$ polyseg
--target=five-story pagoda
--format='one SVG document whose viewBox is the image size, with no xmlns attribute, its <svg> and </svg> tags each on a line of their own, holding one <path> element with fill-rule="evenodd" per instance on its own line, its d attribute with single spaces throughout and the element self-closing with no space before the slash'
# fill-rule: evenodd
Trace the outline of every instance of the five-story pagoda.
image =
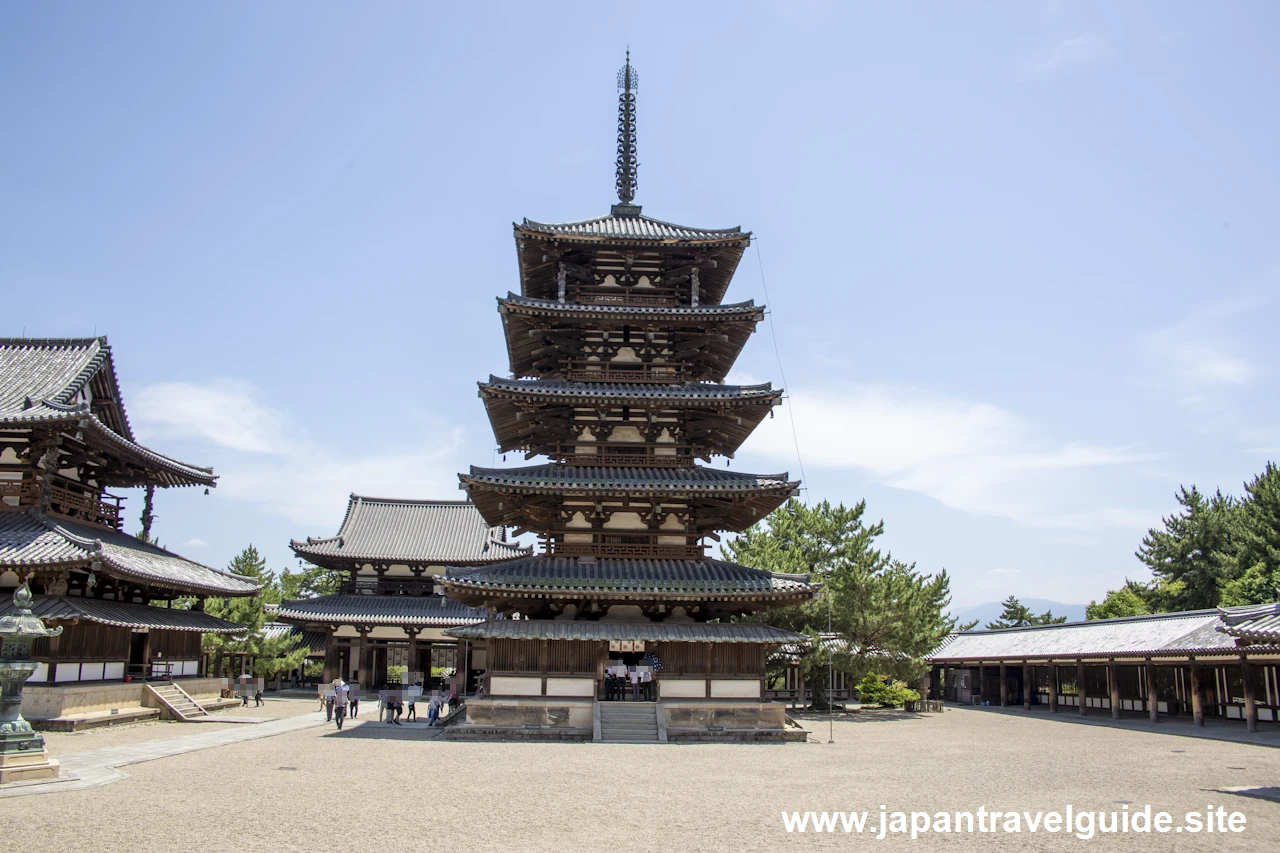
<svg viewBox="0 0 1280 853">
<path fill-rule="evenodd" d="M 487 522 L 539 535 L 542 553 L 480 568 L 451 568 L 441 580 L 446 596 L 487 609 L 489 620 L 445 632 L 487 645 L 488 697 L 468 704 L 468 728 L 502 733 L 535 729 L 601 735 L 601 709 L 607 739 L 612 702 L 602 707 L 606 667 L 649 665 L 657 687 L 644 692 L 657 702 L 653 728 L 658 737 L 781 737 L 782 709 L 762 700 L 767 647 L 803 638 L 759 623 L 734 623 L 731 617 L 797 603 L 813 596 L 817 587 L 805 575 L 779 575 L 711 559 L 704 549 L 722 531 L 741 532 L 798 492 L 785 474 L 750 474 L 696 464 L 732 455 L 782 396 L 771 385 L 721 385 L 765 310 L 751 301 L 726 305 L 722 300 L 751 235 L 737 228 L 712 230 L 684 227 L 646 217 L 636 203 L 635 73 L 629 61 L 619 74 L 618 199 L 608 216 L 558 225 L 527 220 L 515 226 L 522 293 L 498 299 L 513 378 L 492 377 L 478 386 L 500 448 L 550 460 L 533 466 L 501 469 L 473 467 L 459 480 Z"/>
</svg>

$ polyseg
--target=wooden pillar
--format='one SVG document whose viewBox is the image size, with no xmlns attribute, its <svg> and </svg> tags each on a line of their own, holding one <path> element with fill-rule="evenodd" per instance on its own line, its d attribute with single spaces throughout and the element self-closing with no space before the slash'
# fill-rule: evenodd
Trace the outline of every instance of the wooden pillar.
<svg viewBox="0 0 1280 853">
<path fill-rule="evenodd" d="M 1009 694 L 1007 676 L 1007 668 L 1005 662 L 999 662 L 999 668 L 1000 690 L 1000 707 L 1008 707 Z"/>
<path fill-rule="evenodd" d="M 425 690 L 431 676 L 433 649 L 433 643 L 426 641 L 419 641 L 415 639 L 412 646 L 413 658 L 409 667 L 410 672 L 416 670 L 421 663 L 421 659 L 425 657 L 425 666 L 423 666 L 423 682 Z"/>
<path fill-rule="evenodd" d="M 1193 724 L 1199 726 L 1204 726 L 1204 713 L 1199 668 L 1194 658 L 1190 659 L 1190 684 L 1192 704 Z"/>
<path fill-rule="evenodd" d="M 978 700 L 978 705 L 982 704 L 984 700 L 984 686 L 985 666 L 981 663 L 978 664 L 978 673 L 976 683 L 976 692 Z"/>
<path fill-rule="evenodd" d="M 359 668 L 359 682 L 363 690 L 375 689 L 380 686 L 373 683 L 373 671 L 374 665 L 373 646 L 369 636 L 369 631 L 366 629 L 361 631 L 361 646 Z"/>
<path fill-rule="evenodd" d="M 1058 709 L 1058 699 L 1060 686 L 1059 682 L 1058 665 L 1052 661 L 1049 662 L 1049 713 L 1057 713 Z"/>
<path fill-rule="evenodd" d="M 338 666 L 338 652 L 332 630 L 326 633 L 325 646 L 324 665 L 322 677 L 324 683 L 331 683 L 336 677 Z"/>
<path fill-rule="evenodd" d="M 1153 724 L 1158 722 L 1158 698 L 1156 684 L 1156 678 L 1155 667 L 1150 657 L 1145 660 L 1145 674 L 1147 685 L 1147 696 L 1149 719 Z"/>
<path fill-rule="evenodd" d="M 1087 716 L 1087 695 L 1085 665 L 1083 659 L 1077 659 L 1077 689 L 1078 711 L 1080 716 Z"/>
<path fill-rule="evenodd" d="M 1111 715 L 1113 719 L 1120 719 L 1121 715 L 1121 700 L 1117 674 L 1117 670 L 1114 659 L 1108 659 L 1108 677 L 1111 707 Z"/>
<path fill-rule="evenodd" d="M 1022 667 L 1023 675 L 1023 700 L 1024 710 L 1030 711 L 1032 702 L 1033 675 L 1034 668 L 1025 662 Z"/>
<path fill-rule="evenodd" d="M 1242 654 L 1240 661 L 1242 672 L 1242 686 L 1244 691 L 1245 703 L 1244 708 L 1247 732 L 1256 732 L 1258 719 L 1254 688 L 1252 667 L 1246 657 Z"/>
</svg>

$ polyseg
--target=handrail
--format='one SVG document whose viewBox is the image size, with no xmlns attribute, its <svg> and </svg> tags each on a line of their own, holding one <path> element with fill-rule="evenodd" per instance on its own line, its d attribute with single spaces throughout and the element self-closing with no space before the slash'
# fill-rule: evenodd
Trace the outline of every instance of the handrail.
<svg viewBox="0 0 1280 853">
<path fill-rule="evenodd" d="M 559 556 L 586 556 L 677 559 L 702 559 L 705 555 L 704 546 L 628 543 L 599 543 L 546 541 L 544 545 L 545 554 Z"/>
</svg>

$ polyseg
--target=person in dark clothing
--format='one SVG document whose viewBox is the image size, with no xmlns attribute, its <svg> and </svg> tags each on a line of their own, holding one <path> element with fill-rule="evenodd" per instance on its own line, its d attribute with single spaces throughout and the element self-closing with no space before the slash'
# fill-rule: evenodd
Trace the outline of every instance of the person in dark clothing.
<svg viewBox="0 0 1280 853">
<path fill-rule="evenodd" d="M 609 701 L 613 700 L 614 677 L 611 671 L 606 671 L 604 682 L 604 700 Z"/>
</svg>

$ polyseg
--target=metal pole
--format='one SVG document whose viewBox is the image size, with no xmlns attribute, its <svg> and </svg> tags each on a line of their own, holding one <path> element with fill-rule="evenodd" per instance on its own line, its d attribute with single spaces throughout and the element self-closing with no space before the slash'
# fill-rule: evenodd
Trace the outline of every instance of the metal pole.
<svg viewBox="0 0 1280 853">
<path fill-rule="evenodd" d="M 829 738 L 828 743 L 834 743 L 833 732 L 833 719 L 834 713 L 832 692 L 833 694 L 833 659 L 828 651 L 829 672 L 828 693 L 829 727 Z M 828 589 L 828 636 L 832 631 L 832 608 L 830 592 Z"/>
</svg>

